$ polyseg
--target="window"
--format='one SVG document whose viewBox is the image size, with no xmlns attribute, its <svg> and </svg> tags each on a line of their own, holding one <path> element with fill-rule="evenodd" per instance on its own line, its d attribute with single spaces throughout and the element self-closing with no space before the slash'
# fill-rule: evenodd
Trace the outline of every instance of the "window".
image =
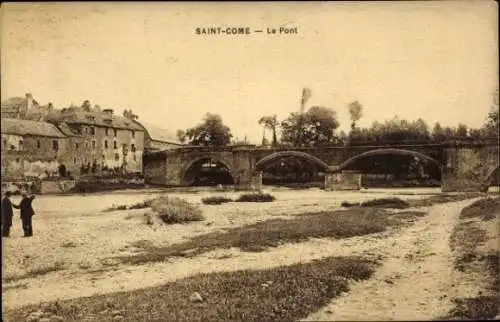
<svg viewBox="0 0 500 322">
<path fill-rule="evenodd" d="M 114 149 L 117 149 L 118 147 L 117 141 L 114 141 Z"/>
<path fill-rule="evenodd" d="M 90 127 L 89 131 L 90 129 L 90 135 L 94 136 L 95 134 L 95 127 Z"/>
<path fill-rule="evenodd" d="M 115 161 L 119 161 L 119 154 L 117 153 L 115 153 Z"/>
<path fill-rule="evenodd" d="M 105 155 L 103 153 L 102 158 L 104 161 L 105 159 Z"/>
<path fill-rule="evenodd" d="M 21 139 L 19 142 L 19 150 L 22 150 L 23 148 L 23 142 Z"/>
<path fill-rule="evenodd" d="M 108 130 L 110 129 L 106 128 L 105 129 L 105 136 L 108 136 Z"/>
<path fill-rule="evenodd" d="M 41 148 L 41 144 L 40 140 L 37 140 L 37 149 L 40 149 Z"/>
<path fill-rule="evenodd" d="M 75 143 L 75 150 L 78 150 L 79 146 L 79 144 L 77 143 Z"/>
<path fill-rule="evenodd" d="M 108 147 L 108 142 L 106 139 L 104 142 L 104 148 L 107 149 Z"/>
<path fill-rule="evenodd" d="M 131 144 L 131 152 L 136 152 L 136 149 L 135 144 Z"/>
<path fill-rule="evenodd" d="M 74 164 L 78 163 L 77 162 L 76 156 L 73 161 L 74 161 Z"/>
<path fill-rule="evenodd" d="M 92 140 L 92 149 L 95 149 L 96 147 L 96 141 L 94 140 Z"/>
<path fill-rule="evenodd" d="M 134 152 L 133 156 L 133 160 L 136 161 L 137 161 L 136 155 Z"/>
<path fill-rule="evenodd" d="M 11 145 L 10 148 L 10 150 L 14 150 L 17 148 L 13 145 Z"/>
<path fill-rule="evenodd" d="M 7 145 L 7 141 L 5 138 L 3 141 L 3 145 Z"/>
<path fill-rule="evenodd" d="M 53 150 L 57 151 L 59 148 L 59 144 L 58 140 L 53 140 L 52 143 Z"/>
<path fill-rule="evenodd" d="M 131 130 L 132 138 L 135 138 L 135 132 L 133 129 L 132 132 Z"/>
<path fill-rule="evenodd" d="M 89 145 L 88 142 L 85 142 L 85 149 L 88 149 Z"/>
<path fill-rule="evenodd" d="M 113 129 L 114 135 L 115 138 L 117 135 L 117 129 Z"/>
</svg>

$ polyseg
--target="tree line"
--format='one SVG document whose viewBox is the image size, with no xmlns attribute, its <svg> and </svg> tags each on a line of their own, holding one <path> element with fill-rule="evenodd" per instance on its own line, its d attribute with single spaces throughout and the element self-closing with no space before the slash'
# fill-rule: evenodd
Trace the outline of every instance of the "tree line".
<svg viewBox="0 0 500 322">
<path fill-rule="evenodd" d="M 497 89 L 491 109 L 487 116 L 484 124 L 478 128 L 470 128 L 465 124 L 459 124 L 455 127 L 442 126 L 438 121 L 431 126 L 422 119 L 412 120 L 403 119 L 396 116 L 383 122 L 375 121 L 368 127 L 359 127 L 358 122 L 363 116 L 364 108 L 360 102 L 354 101 L 347 105 L 351 121 L 349 133 L 338 131 L 340 124 L 335 109 L 320 106 L 311 106 L 307 111 L 295 112 L 290 113 L 288 117 L 279 121 L 276 115 L 265 115 L 258 120 L 258 124 L 262 126 L 264 130 L 262 145 L 314 147 L 323 146 L 369 144 L 375 142 L 383 143 L 422 142 L 440 142 L 455 139 L 475 139 L 499 136 L 499 119 L 498 94 Z M 221 115 L 207 113 L 200 124 L 186 130 L 178 130 L 177 135 L 180 141 L 191 145 L 214 146 L 221 146 L 233 144 L 247 144 L 246 140 L 234 140 L 230 128 L 224 124 Z M 270 133 L 271 141 L 264 136 L 266 132 Z"/>
</svg>

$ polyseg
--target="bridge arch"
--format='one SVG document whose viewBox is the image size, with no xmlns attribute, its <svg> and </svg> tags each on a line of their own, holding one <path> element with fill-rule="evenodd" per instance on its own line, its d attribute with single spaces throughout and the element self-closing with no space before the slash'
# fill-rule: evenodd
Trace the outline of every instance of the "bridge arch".
<svg viewBox="0 0 500 322">
<path fill-rule="evenodd" d="M 441 164 L 436 160 L 426 155 L 416 151 L 400 149 L 390 148 L 385 148 L 383 149 L 377 149 L 368 151 L 355 156 L 350 158 L 343 162 L 334 169 L 338 170 L 342 170 L 354 162 L 360 159 L 371 156 L 382 155 L 388 155 L 392 154 L 410 156 L 414 156 L 432 163 L 438 166 L 439 169 L 441 169 Z"/>
<path fill-rule="evenodd" d="M 219 157 L 210 155 L 203 155 L 192 159 L 184 166 L 182 168 L 180 175 L 181 181 L 183 184 L 190 183 L 191 179 L 195 179 L 188 176 L 191 175 L 196 175 L 196 172 L 190 173 L 190 170 L 194 168 L 197 164 L 201 164 L 205 161 L 211 160 L 213 163 L 217 163 L 223 165 L 228 171 L 233 181 L 236 182 L 236 172 L 233 167 L 232 164 Z"/>
<path fill-rule="evenodd" d="M 304 152 L 296 151 L 279 151 L 281 152 L 276 152 L 269 155 L 261 159 L 255 164 L 255 168 L 258 170 L 262 169 L 263 166 L 270 162 L 279 158 L 288 157 L 298 157 L 309 161 L 318 165 L 321 169 L 326 171 L 329 166 L 325 162 L 318 158 L 310 154 Z"/>
</svg>

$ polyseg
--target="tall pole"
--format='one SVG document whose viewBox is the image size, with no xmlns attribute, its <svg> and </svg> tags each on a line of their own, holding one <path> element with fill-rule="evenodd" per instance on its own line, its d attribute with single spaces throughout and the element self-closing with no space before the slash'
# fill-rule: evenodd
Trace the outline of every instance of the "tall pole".
<svg viewBox="0 0 500 322">
<path fill-rule="evenodd" d="M 296 140 L 295 145 L 298 145 L 300 141 L 302 134 L 303 116 L 306 102 L 308 101 L 311 96 L 311 91 L 308 87 L 304 87 L 302 92 L 302 96 L 301 101 L 299 113 L 298 128 L 298 132 L 296 136 Z"/>
</svg>

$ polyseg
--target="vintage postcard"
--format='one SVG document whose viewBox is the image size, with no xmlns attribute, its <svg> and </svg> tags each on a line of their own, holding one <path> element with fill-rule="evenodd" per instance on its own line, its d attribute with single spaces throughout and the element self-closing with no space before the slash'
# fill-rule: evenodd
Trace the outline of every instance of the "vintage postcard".
<svg viewBox="0 0 500 322">
<path fill-rule="evenodd" d="M 2 320 L 7 321 L 307 321 L 499 319 L 499 220 L 500 216 L 498 14 L 497 1 L 238 2 L 3 2 L 1 6 L 1 128 Z"/>
</svg>

